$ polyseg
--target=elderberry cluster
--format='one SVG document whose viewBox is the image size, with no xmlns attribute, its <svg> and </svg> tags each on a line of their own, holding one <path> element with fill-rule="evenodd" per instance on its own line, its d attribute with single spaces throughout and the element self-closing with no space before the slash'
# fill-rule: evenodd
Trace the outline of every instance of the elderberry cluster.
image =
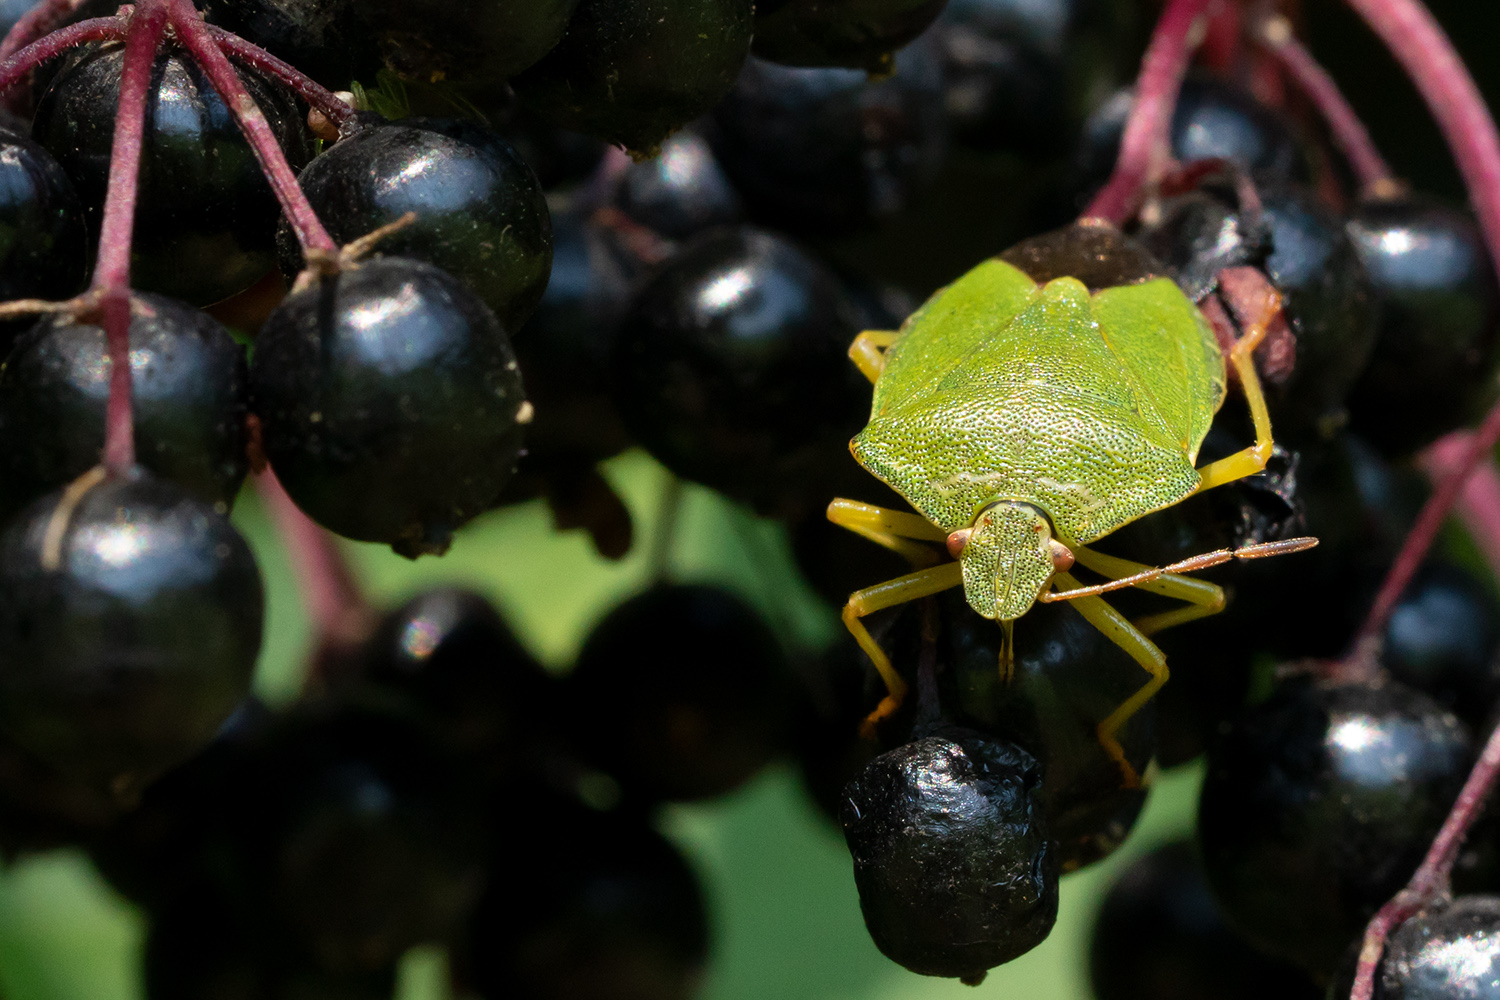
<svg viewBox="0 0 1500 1000">
<path fill-rule="evenodd" d="M 1170 151 L 1117 218 L 1076 222 L 1120 174 L 1140 106 L 1129 87 L 1154 12 L 1127 0 L 385 0 L 141 0 L 131 8 L 41 0 L 0 45 L 0 302 L 0 532 L 0 846 L 8 856 L 73 844 L 148 918 L 142 975 L 149 1000 L 385 1000 L 413 946 L 441 945 L 455 995 L 533 1000 L 686 1000 L 699 994 L 713 936 L 700 875 L 657 828 L 664 806 L 725 796 L 778 760 L 793 762 L 813 800 L 843 828 L 866 928 L 881 953 L 913 972 L 973 983 L 1044 941 L 1058 917 L 1060 879 L 1112 855 L 1132 833 L 1158 770 L 1206 760 L 1195 846 L 1170 844 L 1137 861 L 1104 901 L 1090 956 L 1099 999 L 1346 995 L 1365 924 L 1416 872 L 1493 724 L 1500 691 L 1500 602 L 1457 544 L 1431 559 L 1356 656 L 1362 622 L 1455 439 L 1493 404 L 1500 357 L 1500 287 L 1480 228 L 1466 209 L 1346 166 L 1259 6 L 1223 3 L 1165 124 Z M 1143 684 L 1139 663 L 1069 604 L 1038 604 L 1005 633 L 951 592 L 870 615 L 868 629 L 910 691 L 898 708 L 853 640 L 809 652 L 727 589 L 658 578 L 600 618 L 566 670 L 544 670 L 487 600 L 465 589 L 427 589 L 396 609 L 371 608 L 322 531 L 415 557 L 443 555 L 486 512 L 537 500 L 612 561 L 637 548 L 632 513 L 599 466 L 630 448 L 776 525 L 829 621 L 851 593 L 946 558 L 941 545 L 875 546 L 828 523 L 831 496 L 905 510 L 847 451 L 870 412 L 870 385 L 848 360 L 860 330 L 895 330 L 944 282 L 1001 253 L 1036 281 L 1075 275 L 1097 290 L 1146 272 L 1175 280 L 1228 351 L 1274 305 L 1256 358 L 1277 442 L 1265 471 L 1137 520 L 1107 538 L 1110 553 L 1149 566 L 1311 534 L 1322 544 L 1293 558 L 1214 569 L 1228 607 L 1161 635 L 1173 680 L 1119 731 L 1125 768 L 1102 745 L 1099 726 Z M 1390 940 L 1376 995 L 1433 998 L 1471 987 L 1435 953 L 1448 941 L 1500 962 L 1500 856 L 1488 816 L 1468 834 L 1453 884 Z M 321 632 L 302 698 L 274 709 L 250 694 L 266 616 L 261 572 L 228 517 L 251 476 L 280 520 Z M 1239 452 L 1254 434 L 1234 390 L 1203 445 L 1203 462 Z M 1146 587 L 1110 595 L 1126 619 L 1162 610 Z"/>
</svg>

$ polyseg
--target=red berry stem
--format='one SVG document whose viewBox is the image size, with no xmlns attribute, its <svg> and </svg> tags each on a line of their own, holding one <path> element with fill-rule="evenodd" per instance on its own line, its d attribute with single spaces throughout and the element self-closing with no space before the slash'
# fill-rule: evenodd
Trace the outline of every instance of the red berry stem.
<svg viewBox="0 0 1500 1000">
<path fill-rule="evenodd" d="M 1346 158 L 1364 195 L 1388 194 L 1395 190 L 1397 184 L 1390 168 L 1377 149 L 1367 129 L 1334 80 L 1294 35 L 1290 22 L 1282 16 L 1272 16 L 1261 21 L 1254 30 L 1257 41 L 1277 60 L 1281 67 L 1316 108 L 1327 124 L 1334 142 Z"/>
<path fill-rule="evenodd" d="M 0 59 L 7 58 L 19 50 L 34 43 L 53 30 L 84 4 L 85 0 L 43 0 L 18 19 L 0 42 Z"/>
<path fill-rule="evenodd" d="M 129 332 L 131 307 L 129 286 L 131 246 L 148 96 L 156 54 L 167 26 L 167 11 L 161 0 L 141 0 L 134 10 L 128 26 L 97 259 L 91 290 L 97 295 L 110 354 L 111 372 L 103 462 L 110 471 L 122 475 L 134 466 L 134 446 Z"/>
<path fill-rule="evenodd" d="M 339 248 L 329 235 L 297 183 L 296 178 L 265 118 L 190 0 L 164 0 L 178 40 L 188 51 L 232 113 L 253 151 L 304 251 L 320 251 L 336 256 Z"/>
<path fill-rule="evenodd" d="M 298 94 L 310 105 L 336 126 L 341 126 L 355 117 L 356 110 L 333 93 L 278 57 L 228 31 L 213 25 L 206 25 L 207 33 L 219 50 L 236 62 L 250 67 L 280 81 Z"/>
<path fill-rule="evenodd" d="M 1443 523 L 1462 493 L 1471 473 L 1500 441 L 1500 403 L 1497 403 L 1474 434 L 1469 439 L 1462 453 L 1453 457 L 1448 473 L 1420 511 L 1380 589 L 1354 641 L 1355 656 L 1367 655 L 1378 647 L 1378 641 L 1403 593 L 1425 558 Z"/>
<path fill-rule="evenodd" d="M 1395 56 L 1419 90 L 1442 131 L 1462 175 L 1493 260 L 1500 264 L 1500 135 L 1473 80 L 1444 32 L 1420 0 L 1348 0 Z"/>
<path fill-rule="evenodd" d="M 1444 134 L 1465 182 L 1493 260 L 1500 264 L 1500 135 L 1473 81 L 1445 34 L 1419 0 L 1349 0 L 1394 54 L 1418 88 Z M 1500 407 L 1499 403 L 1488 414 L 1461 458 L 1425 505 L 1386 578 L 1356 639 L 1356 649 L 1368 645 L 1382 634 L 1388 618 L 1429 549 L 1444 520 L 1461 493 L 1468 476 L 1500 438 Z"/>
<path fill-rule="evenodd" d="M 1500 264 L 1500 135 L 1471 77 L 1446 35 L 1420 0 L 1348 0 L 1405 68 L 1442 130 L 1464 180 L 1493 260 Z M 1373 993 L 1375 971 L 1388 936 L 1395 927 L 1426 904 L 1446 894 L 1453 857 L 1500 773 L 1500 733 L 1498 729 L 1491 737 L 1423 863 L 1404 890 L 1379 911 L 1367 927 L 1351 996 L 1356 1000 L 1369 1000 Z M 1392 610 L 1425 556 L 1442 523 L 1458 499 L 1469 476 L 1500 439 L 1500 404 L 1496 404 L 1419 516 L 1388 575 L 1356 642 L 1356 657 L 1374 649 Z"/>
<path fill-rule="evenodd" d="M 1200 43 L 1210 0 L 1168 0 L 1151 38 L 1136 84 L 1132 108 L 1126 123 L 1116 164 L 1110 179 L 1084 212 L 1082 219 L 1097 219 L 1117 225 L 1124 223 L 1136 207 L 1142 188 L 1164 173 L 1170 161 L 1170 127 L 1182 81 L 1188 67 L 1191 52 Z"/>
<path fill-rule="evenodd" d="M 51 33 L 0 60 L 0 93 L 9 90 L 40 64 L 72 48 L 92 41 L 117 40 L 125 37 L 130 18 L 117 15 L 86 20 Z"/>
<path fill-rule="evenodd" d="M 373 614 L 333 537 L 306 516 L 285 491 L 273 473 L 267 469 L 254 478 L 255 487 L 270 513 L 293 564 L 303 602 L 313 623 L 320 647 L 347 647 L 356 643 L 367 634 Z"/>
</svg>

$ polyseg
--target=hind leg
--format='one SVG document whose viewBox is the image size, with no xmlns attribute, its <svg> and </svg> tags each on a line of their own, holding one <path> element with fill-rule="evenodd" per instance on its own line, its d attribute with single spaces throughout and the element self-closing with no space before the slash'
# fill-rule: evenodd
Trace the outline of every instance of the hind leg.
<svg viewBox="0 0 1500 1000">
<path fill-rule="evenodd" d="M 1254 310 L 1253 318 L 1229 352 L 1229 362 L 1234 367 L 1251 413 L 1256 438 L 1255 445 L 1199 469 L 1200 479 L 1199 492 L 1255 474 L 1264 468 L 1271 455 L 1274 444 L 1267 406 L 1259 376 L 1254 364 L 1253 353 L 1264 339 L 1269 327 L 1281 310 L 1281 298 L 1267 282 L 1250 305 Z"/>
</svg>

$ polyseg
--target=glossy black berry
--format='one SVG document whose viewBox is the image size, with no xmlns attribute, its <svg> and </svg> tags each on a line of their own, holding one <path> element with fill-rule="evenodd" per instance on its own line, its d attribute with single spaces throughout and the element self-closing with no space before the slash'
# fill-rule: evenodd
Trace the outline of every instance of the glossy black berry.
<svg viewBox="0 0 1500 1000">
<path fill-rule="evenodd" d="M 554 215 L 555 238 L 552 274 L 545 293 L 533 317 L 514 339 L 528 395 L 536 410 L 536 418 L 527 431 L 527 453 L 539 461 L 561 456 L 592 461 L 612 456 L 628 446 L 629 440 L 612 396 L 614 346 L 645 265 L 613 231 L 568 211 Z"/>
<path fill-rule="evenodd" d="M 1295 962 L 1316 975 L 1329 974 L 1375 910 L 1408 881 L 1450 808 L 1472 761 L 1473 747 L 1468 727 L 1428 698 L 1396 682 L 1345 683 L 1298 680 L 1284 684 L 1271 698 L 1243 713 L 1209 755 L 1209 770 L 1200 801 L 1198 833 L 1209 880 L 1230 921 L 1259 948 Z"/>
<path fill-rule="evenodd" d="M 1206 77 L 1191 77 L 1184 82 L 1172 120 L 1171 137 L 1173 155 L 1183 163 L 1211 159 L 1227 159 L 1260 180 L 1284 183 L 1307 176 L 1307 155 L 1292 125 L 1281 115 L 1238 88 Z M 1114 165 L 1123 128 L 1133 99 L 1130 91 L 1120 91 L 1103 104 L 1088 120 L 1075 161 L 1081 190 L 1093 191 L 1104 183 Z"/>
<path fill-rule="evenodd" d="M 230 113 L 199 68 L 180 51 L 171 49 L 157 57 L 149 95 L 132 255 L 133 285 L 200 305 L 214 302 L 247 288 L 274 266 L 274 237 L 279 208 L 255 158 Z M 104 200 L 124 47 L 113 44 L 81 48 L 59 71 L 39 102 L 32 135 L 56 157 L 75 185 L 96 236 Z M 296 98 L 283 86 L 242 68 L 241 77 L 295 170 L 312 158 L 312 138 Z"/>
<path fill-rule="evenodd" d="M 470 754 L 496 756 L 515 753 L 524 735 L 544 727 L 540 719 L 548 709 L 550 683 L 540 664 L 522 647 L 493 606 L 480 595 L 455 587 L 425 591 L 384 616 L 364 650 L 360 685 L 372 693 L 393 697 L 418 714 L 441 738 Z"/>
<path fill-rule="evenodd" d="M 944 55 L 946 106 L 954 139 L 973 150 L 1014 152 L 1027 156 L 1051 155 L 1066 149 L 1095 95 L 1117 84 L 1127 60 L 1121 38 L 1128 35 L 1131 17 L 1130 7 L 1108 0 L 950 0 L 935 28 Z"/>
<path fill-rule="evenodd" d="M 507 335 L 486 306 L 457 279 L 428 264 L 402 258 L 377 258 L 293 293 L 271 314 L 259 335 L 251 370 L 252 406 L 260 420 L 266 455 L 292 498 L 317 522 L 352 539 L 390 543 L 401 554 L 440 553 L 448 547 L 452 531 L 493 503 L 512 473 L 520 447 L 521 423 L 530 418 Z"/>
<path fill-rule="evenodd" d="M 245 351 L 222 326 L 204 313 L 159 295 L 133 296 L 130 338 L 135 446 L 139 463 L 154 475 L 169 480 L 205 502 L 227 512 L 246 474 L 248 393 Z M 0 371 L 0 470 L 0 506 L 11 512 L 43 494 L 61 488 L 98 463 L 103 445 L 111 367 L 104 329 L 57 316 L 43 319 L 19 339 Z"/>
<path fill-rule="evenodd" d="M 387 65 L 400 75 L 425 82 L 449 81 L 461 84 L 491 84 L 502 81 L 531 66 L 559 43 L 580 0 L 498 0 L 478 5 L 460 0 L 370 0 L 355 6 L 374 35 Z"/>
<path fill-rule="evenodd" d="M 513 81 L 516 92 L 526 103 L 559 126 L 596 135 L 638 153 L 653 154 L 667 136 L 714 106 L 730 90 L 750 47 L 753 0 L 580 0 L 564 38 L 546 57 Z"/>
<path fill-rule="evenodd" d="M 638 295 L 615 349 L 615 398 L 627 427 L 652 454 L 675 472 L 769 511 L 800 513 L 826 504 L 831 477 L 841 475 L 850 464 L 846 443 L 867 416 L 868 389 L 847 361 L 846 348 L 855 330 L 854 315 L 835 277 L 795 245 L 761 230 L 744 228 L 709 232 L 685 244 Z"/>
<path fill-rule="evenodd" d="M 300 172 L 299 184 L 336 243 L 347 243 L 414 211 L 415 221 L 380 240 L 376 252 L 426 261 L 461 279 L 488 304 L 507 330 L 516 331 L 532 312 L 545 290 L 552 259 L 552 229 L 545 199 L 533 173 L 509 143 L 484 125 L 464 120 L 413 118 L 362 129 L 334 144 Z M 290 228 L 284 221 L 277 235 L 282 270 L 291 278 L 302 268 L 302 253 Z"/>
<path fill-rule="evenodd" d="M 1139 665 L 1067 605 L 1036 606 L 1015 624 L 1013 660 L 1008 673 L 1001 673 L 1003 638 L 1000 626 L 973 614 L 958 591 L 940 598 L 939 662 L 947 668 L 940 679 L 946 703 L 963 724 L 1019 744 L 1037 759 L 1044 780 L 1036 796 L 1044 808 L 1057 866 L 1066 873 L 1106 857 L 1126 839 L 1146 799 L 1145 789 L 1127 787 L 1120 767 L 1098 743 L 1097 725 L 1141 686 L 1144 676 Z M 1128 761 L 1139 776 L 1151 760 L 1156 744 L 1156 707 L 1148 703 L 1118 734 Z M 900 659 L 915 663 L 918 649 L 912 647 Z"/>
<path fill-rule="evenodd" d="M 739 197 L 705 140 L 694 131 L 682 131 L 667 139 L 655 158 L 630 165 L 621 180 L 616 202 L 623 212 L 637 222 L 666 237 L 685 238 L 716 225 L 727 225 L 739 222 L 743 212 Z"/>
<path fill-rule="evenodd" d="M 1349 402 L 1354 427 L 1375 445 L 1388 452 L 1404 453 L 1468 422 L 1490 395 L 1500 320 L 1500 291 L 1481 233 L 1470 215 L 1431 199 L 1409 196 L 1398 199 L 1370 201 L 1356 209 L 1347 226 L 1380 308 L 1374 350 Z"/>
<path fill-rule="evenodd" d="M 456 957 L 459 981 L 484 1000 L 524 997 L 532 1000 L 688 1000 L 697 995 L 709 947 L 709 922 L 703 895 L 692 869 L 672 845 L 637 817 L 594 813 L 530 787 L 509 788 L 503 801 L 509 816 L 518 808 L 547 820 L 538 823 L 506 822 L 497 837 L 490 883 L 471 920 L 466 938 Z"/>
<path fill-rule="evenodd" d="M 292 0 L 194 0 L 205 20 L 263 48 L 335 91 L 348 89 L 353 80 L 372 81 L 382 64 L 372 30 L 358 16 L 365 5 L 354 0 L 320 0 L 316 4 Z"/>
<path fill-rule="evenodd" d="M 864 69 L 876 72 L 888 69 L 892 54 L 922 33 L 940 14 L 948 0 L 767 0 L 756 7 L 754 52 L 761 58 L 793 66 L 838 66 Z"/>
<path fill-rule="evenodd" d="M 1376 335 L 1376 305 L 1361 258 L 1340 219 L 1320 202 L 1313 192 L 1300 186 L 1269 183 L 1259 189 L 1257 206 L 1237 207 L 1228 189 L 1200 191 L 1166 202 L 1153 222 L 1138 235 L 1142 242 L 1163 261 L 1188 294 L 1202 304 L 1217 291 L 1223 296 L 1220 275 L 1225 268 L 1258 267 L 1280 294 L 1285 324 L 1272 326 L 1256 356 L 1279 440 L 1289 443 L 1313 443 L 1329 440 L 1348 419 L 1344 402 L 1370 356 Z M 1221 311 L 1225 317 L 1237 316 L 1235 301 L 1224 296 Z"/>
<path fill-rule="evenodd" d="M 1486 583 L 1459 567 L 1435 562 L 1423 568 L 1392 613 L 1384 636 L 1383 663 L 1399 681 L 1423 691 L 1478 729 L 1485 725 L 1500 694 L 1500 662 L 1495 655 L 1500 647 L 1500 604 Z"/>
<path fill-rule="evenodd" d="M 709 137 L 724 168 L 744 198 L 753 219 L 793 231 L 816 234 L 849 229 L 901 210 L 934 180 L 947 149 L 940 56 L 934 44 L 918 43 L 899 53 L 891 77 L 875 82 L 858 69 L 793 69 L 755 58 L 747 61 L 731 94 L 714 110 Z"/>
<path fill-rule="evenodd" d="M 1295 967 L 1257 952 L 1236 933 L 1226 921 L 1205 880 L 1193 844 L 1177 841 L 1160 846 L 1131 864 L 1107 892 L 1095 922 L 1090 947 L 1090 981 L 1097 1000 L 1259 1000 L 1266 997 L 1315 1000 L 1323 995 L 1311 978 Z"/>
<path fill-rule="evenodd" d="M 696 799 L 725 793 L 752 777 L 786 746 L 788 689 L 786 658 L 774 634 L 754 611 L 732 595 L 709 586 L 660 586 L 629 600 L 610 613 L 590 634 L 561 696 L 572 712 L 580 713 L 577 741 L 596 764 L 618 777 L 627 790 L 651 799 Z"/>
<path fill-rule="evenodd" d="M 66 173 L 47 150 L 22 132 L 0 126 L 0 301 L 28 298 L 63 300 L 82 290 L 88 270 L 88 235 L 81 203 Z M 25 320 L 0 324 L 0 351 L 7 351 L 10 340 L 29 325 Z"/>
<path fill-rule="evenodd" d="M 1438 905 L 1409 919 L 1395 930 L 1388 941 L 1376 975 L 1374 997 L 1380 1000 L 1488 1000 L 1500 993 L 1500 898 L 1492 895 L 1460 896 L 1445 906 Z"/>
<path fill-rule="evenodd" d="M 544 189 L 549 191 L 575 186 L 588 180 L 600 164 L 609 145 L 596 137 L 557 127 L 526 107 L 507 89 L 508 99 L 502 108 L 490 114 L 491 124 L 519 153 L 532 169 Z"/>
<path fill-rule="evenodd" d="M 163 771 L 202 749 L 245 697 L 260 644 L 263 598 L 260 577 L 247 545 L 221 514 L 172 485 L 141 473 L 49 495 L 12 522 L 0 543 L 0 723 L 14 741 L 61 769 L 128 798 Z"/>
<path fill-rule="evenodd" d="M 1038 797 L 1041 774 L 1036 761 L 1016 746 L 956 728 L 925 737 L 877 757 L 847 786 L 841 815 L 866 926 L 883 954 L 916 973 L 980 981 L 987 970 L 1029 951 L 1049 934 L 1057 912 L 1058 872 Z"/>
</svg>

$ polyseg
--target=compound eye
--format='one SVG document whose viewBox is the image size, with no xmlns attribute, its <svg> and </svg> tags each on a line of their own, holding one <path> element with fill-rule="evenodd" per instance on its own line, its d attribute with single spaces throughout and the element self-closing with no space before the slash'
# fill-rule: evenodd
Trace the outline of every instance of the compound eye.
<svg viewBox="0 0 1500 1000">
<path fill-rule="evenodd" d="M 1067 572 L 1074 564 L 1074 556 L 1069 547 L 1054 539 L 1049 542 L 1050 557 L 1055 572 Z"/>
<path fill-rule="evenodd" d="M 973 527 L 956 530 L 946 538 L 946 547 L 952 558 L 958 559 L 967 543 L 973 531 Z"/>
</svg>

